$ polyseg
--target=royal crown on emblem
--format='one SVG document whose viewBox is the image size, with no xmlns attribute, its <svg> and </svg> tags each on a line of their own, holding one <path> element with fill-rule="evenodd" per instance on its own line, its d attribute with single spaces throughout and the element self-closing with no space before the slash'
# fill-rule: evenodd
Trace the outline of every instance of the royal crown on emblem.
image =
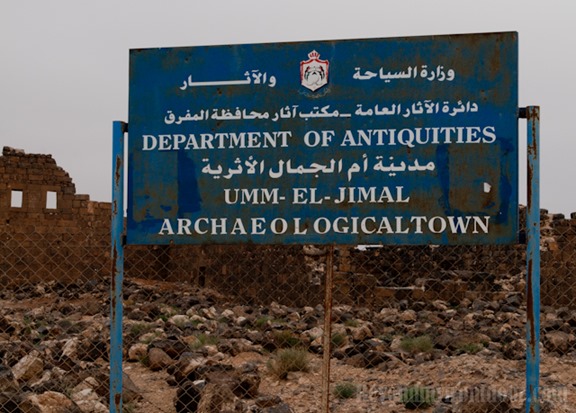
<svg viewBox="0 0 576 413">
<path fill-rule="evenodd" d="M 309 59 L 319 59 L 320 55 L 317 51 L 314 50 L 312 51 L 308 54 Z"/>
</svg>

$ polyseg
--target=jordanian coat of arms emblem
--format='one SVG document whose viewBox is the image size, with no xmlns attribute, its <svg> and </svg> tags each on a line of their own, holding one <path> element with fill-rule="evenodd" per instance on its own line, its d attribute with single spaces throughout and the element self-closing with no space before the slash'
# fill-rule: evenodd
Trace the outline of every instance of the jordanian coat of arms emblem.
<svg viewBox="0 0 576 413">
<path fill-rule="evenodd" d="M 314 50 L 308 54 L 309 60 L 300 62 L 300 69 L 301 85 L 312 91 L 315 91 L 328 83 L 328 76 L 329 64 L 328 60 L 319 60 L 320 54 Z"/>
</svg>

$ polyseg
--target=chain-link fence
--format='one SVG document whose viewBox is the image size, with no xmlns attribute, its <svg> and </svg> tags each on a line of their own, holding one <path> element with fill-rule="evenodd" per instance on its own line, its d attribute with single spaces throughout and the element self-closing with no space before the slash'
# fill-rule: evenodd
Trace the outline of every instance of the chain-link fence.
<svg viewBox="0 0 576 413">
<path fill-rule="evenodd" d="M 332 412 L 401 412 L 416 408 L 431 412 L 523 412 L 526 369 L 525 246 L 334 246 L 127 246 L 125 252 L 123 343 L 124 347 L 123 404 L 125 412 L 321 412 L 326 399 Z M 27 228 L 5 223 L 0 234 L 0 412 L 107 412 L 109 395 L 110 278 L 111 268 L 109 235 L 83 231 L 70 234 L 70 228 L 55 225 L 49 230 L 40 232 L 32 223 Z M 542 284 L 540 393 L 543 401 L 540 411 L 576 413 L 576 215 L 569 219 L 542 211 Z M 326 277 L 329 258 L 333 261 L 331 277 Z M 331 312 L 331 323 L 325 324 L 326 310 Z"/>
</svg>

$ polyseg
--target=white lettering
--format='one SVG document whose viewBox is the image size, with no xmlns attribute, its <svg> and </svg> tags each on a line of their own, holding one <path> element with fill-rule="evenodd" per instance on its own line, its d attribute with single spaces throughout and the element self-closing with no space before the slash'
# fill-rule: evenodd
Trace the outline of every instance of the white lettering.
<svg viewBox="0 0 576 413">
<path fill-rule="evenodd" d="M 185 135 L 181 134 L 176 134 L 142 135 L 142 150 L 146 151 L 155 150 L 161 151 L 174 150 L 181 150 L 231 149 L 238 148 L 244 149 L 271 148 L 284 148 L 288 147 L 288 140 L 292 135 L 292 131 L 280 131 L 266 132 L 250 131 L 238 133 L 231 132 L 227 133 L 202 133 L 197 136 L 194 134 Z M 322 131 L 322 146 L 328 146 L 334 131 Z"/>
<path fill-rule="evenodd" d="M 319 234 L 323 235 L 327 233 L 331 230 L 331 223 L 329 219 L 324 217 L 320 217 L 314 221 L 313 227 L 315 232 Z"/>
<path fill-rule="evenodd" d="M 188 218 L 178 218 L 172 221 L 168 218 L 163 219 L 157 235 L 168 236 L 223 235 L 233 236 L 264 235 L 270 232 L 275 235 L 291 234 L 296 235 L 306 235 L 311 232 L 318 235 L 335 234 L 362 234 L 366 235 L 377 234 L 440 234 L 444 233 L 455 234 L 489 234 L 490 216 L 408 216 L 378 217 L 374 216 L 358 217 L 339 216 L 334 218 L 320 217 L 315 219 L 310 228 L 308 223 L 299 217 L 288 219 L 278 217 L 271 220 L 261 217 L 253 217 L 248 219 L 238 218 L 213 218 L 201 217 L 193 220 Z"/>
<path fill-rule="evenodd" d="M 200 224 L 203 223 L 204 223 L 208 226 L 209 222 L 208 218 L 200 218 L 196 220 L 194 224 L 194 231 L 198 234 L 203 235 L 207 233 L 208 231 L 208 229 L 203 230 L 200 228 Z"/>
<path fill-rule="evenodd" d="M 265 218 L 259 217 L 255 218 L 250 219 L 252 223 L 251 230 L 251 234 L 258 235 L 263 235 L 267 232 L 266 231 L 263 227 L 264 226 L 266 221 Z"/>
<path fill-rule="evenodd" d="M 240 218 L 236 218 L 234 222 L 234 224 L 230 232 L 231 235 L 242 234 L 242 235 L 246 235 L 247 233 L 242 220 Z"/>
<path fill-rule="evenodd" d="M 445 232 L 446 228 L 446 222 L 442 217 L 436 216 L 430 219 L 428 223 L 429 230 L 434 233 L 441 233 Z M 435 225 L 436 221 L 440 223 L 440 227 L 438 229 L 436 225 Z"/>
<path fill-rule="evenodd" d="M 143 145 L 142 149 L 145 151 L 152 150 L 157 146 L 157 140 L 155 136 L 151 135 L 144 135 L 142 136 L 143 140 Z"/>
<path fill-rule="evenodd" d="M 182 234 L 191 235 L 190 227 L 192 224 L 191 220 L 187 219 L 178 219 L 178 235 L 184 235 Z"/>
<path fill-rule="evenodd" d="M 286 220 L 282 218 L 277 218 L 271 221 L 271 229 L 274 234 L 284 234 L 287 232 L 288 228 L 288 224 Z"/>
<path fill-rule="evenodd" d="M 162 226 L 158 233 L 160 235 L 173 235 L 174 233 L 169 219 L 164 219 L 163 222 Z M 166 233 L 166 234 L 164 233 L 165 231 Z"/>
<path fill-rule="evenodd" d="M 294 234 L 297 235 L 303 235 L 307 234 L 308 230 L 308 228 L 307 226 L 303 228 L 303 231 L 301 228 L 301 218 L 294 218 Z"/>
</svg>

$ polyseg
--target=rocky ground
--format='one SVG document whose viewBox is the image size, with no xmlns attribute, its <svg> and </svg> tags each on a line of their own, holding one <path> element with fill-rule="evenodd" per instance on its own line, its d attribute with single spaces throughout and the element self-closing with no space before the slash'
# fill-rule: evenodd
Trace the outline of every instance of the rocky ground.
<svg viewBox="0 0 576 413">
<path fill-rule="evenodd" d="M 215 292 L 182 284 L 129 280 L 124 287 L 125 411 L 147 413 L 218 412 L 322 412 L 323 330 L 323 306 L 295 308 L 274 303 L 264 306 L 239 304 Z M 331 412 L 407 412 L 424 397 L 430 403 L 419 411 L 441 413 L 520 412 L 524 397 L 525 370 L 524 308 L 518 286 L 502 284 L 503 294 L 492 300 L 464 300 L 456 306 L 439 300 L 431 302 L 396 302 L 379 309 L 356 308 L 336 304 L 333 309 L 330 405 Z M 107 412 L 108 388 L 109 286 L 98 281 L 77 285 L 44 284 L 0 292 L 0 412 Z M 542 308 L 541 392 L 545 401 L 542 412 L 576 412 L 576 310 Z M 286 355 L 300 362 L 296 368 L 283 364 Z"/>
</svg>

